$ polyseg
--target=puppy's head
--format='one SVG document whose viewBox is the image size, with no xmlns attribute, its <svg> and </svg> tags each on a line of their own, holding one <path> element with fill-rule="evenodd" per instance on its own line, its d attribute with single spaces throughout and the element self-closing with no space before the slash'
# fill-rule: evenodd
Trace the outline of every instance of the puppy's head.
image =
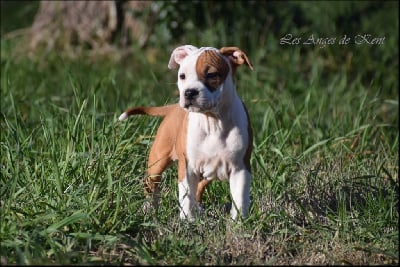
<svg viewBox="0 0 400 267">
<path fill-rule="evenodd" d="M 220 49 L 209 47 L 198 48 L 190 45 L 186 45 L 176 48 L 172 53 L 168 66 L 171 70 L 179 66 L 178 77 L 178 87 L 180 95 L 179 105 L 188 111 L 201 112 L 211 112 L 216 111 L 223 101 L 229 101 L 232 94 L 235 89 L 233 84 L 232 75 L 235 71 L 237 66 L 244 64 L 248 65 L 253 70 L 252 66 L 245 53 L 236 47 L 224 47 Z"/>
</svg>

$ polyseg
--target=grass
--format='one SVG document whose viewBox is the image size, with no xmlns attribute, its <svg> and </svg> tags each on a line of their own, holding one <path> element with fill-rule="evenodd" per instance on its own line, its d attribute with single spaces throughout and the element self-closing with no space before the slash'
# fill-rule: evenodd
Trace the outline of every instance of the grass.
<svg viewBox="0 0 400 267">
<path fill-rule="evenodd" d="M 155 55 L 132 48 L 132 56 L 120 60 L 104 57 L 93 58 L 85 55 L 74 60 L 53 53 L 32 58 L 12 53 L 15 40 L 2 40 L 1 77 L 1 190 L 1 264 L 29 264 L 194 264 L 198 265 L 255 264 L 281 265 L 286 264 L 398 264 L 399 181 L 398 176 L 398 77 L 396 72 L 377 73 L 374 80 L 362 65 L 356 65 L 350 70 L 338 63 L 335 71 L 329 68 L 324 50 L 317 49 L 303 52 L 300 48 L 280 48 L 273 54 L 262 48 L 248 53 L 255 67 L 254 73 L 243 67 L 237 74 L 238 91 L 249 110 L 255 135 L 252 159 L 251 211 L 248 218 L 238 223 L 232 222 L 224 209 L 230 201 L 228 183 L 213 182 L 205 191 L 206 215 L 191 224 L 178 220 L 176 166 L 170 168 L 163 176 L 161 208 L 157 214 L 142 214 L 144 177 L 147 155 L 160 119 L 147 117 L 135 117 L 126 122 L 117 122 L 118 115 L 127 107 L 137 105 L 159 105 L 176 102 L 175 73 L 166 68 L 171 49 L 159 48 Z"/>
</svg>

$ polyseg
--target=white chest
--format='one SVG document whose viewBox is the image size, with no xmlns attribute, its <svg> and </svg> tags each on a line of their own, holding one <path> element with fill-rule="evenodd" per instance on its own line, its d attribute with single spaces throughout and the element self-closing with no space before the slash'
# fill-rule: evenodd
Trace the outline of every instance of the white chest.
<svg viewBox="0 0 400 267">
<path fill-rule="evenodd" d="M 197 176 L 207 179 L 213 179 L 217 178 L 222 180 L 228 178 L 232 170 L 243 168 L 243 158 L 248 145 L 247 123 L 246 118 L 235 118 L 234 120 L 224 121 L 198 113 L 190 113 L 189 117 L 186 149 L 188 170 Z"/>
</svg>

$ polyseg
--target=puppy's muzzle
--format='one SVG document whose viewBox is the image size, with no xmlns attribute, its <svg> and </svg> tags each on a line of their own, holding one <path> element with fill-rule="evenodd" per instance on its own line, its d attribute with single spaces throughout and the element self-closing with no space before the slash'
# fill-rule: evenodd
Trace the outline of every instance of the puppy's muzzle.
<svg viewBox="0 0 400 267">
<path fill-rule="evenodd" d="M 193 100 L 199 95 L 199 91 L 196 89 L 186 89 L 184 93 L 184 96 L 186 100 Z"/>
</svg>

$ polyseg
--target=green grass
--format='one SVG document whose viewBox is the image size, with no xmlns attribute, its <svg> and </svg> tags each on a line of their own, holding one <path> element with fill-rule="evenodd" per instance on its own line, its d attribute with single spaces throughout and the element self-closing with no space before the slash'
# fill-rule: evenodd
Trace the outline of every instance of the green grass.
<svg viewBox="0 0 400 267">
<path fill-rule="evenodd" d="M 143 214 L 142 207 L 144 199 L 142 178 L 146 170 L 147 155 L 160 120 L 148 117 L 135 117 L 120 123 L 116 119 L 125 108 L 137 105 L 159 105 L 176 102 L 175 72 L 166 69 L 172 47 L 157 49 L 157 53 L 132 49 L 132 55 L 121 60 L 105 57 L 94 58 L 86 55 L 74 60 L 52 53 L 32 58 L 12 52 L 17 40 L 2 40 L 1 73 L 1 190 L 1 223 L 1 264 L 222 264 L 357 264 L 398 264 L 399 231 L 398 126 L 398 75 L 398 61 L 394 61 L 388 70 L 379 68 L 373 77 L 369 71 L 376 65 L 357 64 L 357 55 L 351 68 L 339 61 L 330 62 L 332 53 L 346 56 L 345 51 L 275 47 L 279 40 L 270 39 L 270 46 L 247 52 L 255 67 L 254 73 L 245 68 L 238 69 L 237 82 L 239 94 L 248 107 L 255 135 L 252 163 L 251 210 L 248 218 L 238 223 L 232 222 L 224 209 L 230 201 L 228 183 L 214 182 L 206 190 L 204 197 L 207 215 L 190 224 L 179 220 L 176 174 L 175 166 L 166 171 L 162 184 L 162 200 L 158 214 Z M 370 55 L 361 48 L 352 48 L 355 54 Z"/>
</svg>

